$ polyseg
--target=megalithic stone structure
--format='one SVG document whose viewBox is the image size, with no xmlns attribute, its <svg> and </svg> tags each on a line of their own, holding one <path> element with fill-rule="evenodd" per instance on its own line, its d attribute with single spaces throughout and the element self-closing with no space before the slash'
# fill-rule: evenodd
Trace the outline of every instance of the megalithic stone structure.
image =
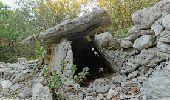
<svg viewBox="0 0 170 100">
<path fill-rule="evenodd" d="M 73 74 L 71 70 L 71 68 L 73 64 L 73 54 L 71 44 L 72 41 L 78 38 L 78 39 L 86 36 L 87 34 L 88 36 L 90 35 L 94 36 L 96 34 L 91 34 L 94 32 L 91 32 L 99 27 L 106 27 L 110 25 L 111 23 L 111 19 L 109 15 L 105 10 L 101 9 L 95 9 L 90 13 L 88 13 L 83 16 L 75 18 L 71 20 L 68 20 L 64 21 L 57 25 L 49 29 L 45 32 L 42 32 L 38 34 L 35 36 L 31 36 L 22 41 L 22 43 L 30 44 L 35 42 L 37 39 L 44 47 L 44 48 L 49 50 L 50 52 L 50 61 L 48 65 L 53 69 L 51 70 L 55 70 L 59 72 L 61 76 L 63 81 L 67 80 L 65 79 L 69 79 L 69 80 L 68 82 L 64 82 L 64 83 L 69 84 L 73 82 L 71 79 L 73 79 Z M 61 70 L 61 69 L 63 62 L 65 67 L 64 70 Z M 60 72 L 63 71 L 65 72 Z"/>
<path fill-rule="evenodd" d="M 72 40 L 72 39 L 87 35 L 87 34 L 90 35 L 92 30 L 93 30 L 99 27 L 106 27 L 110 25 L 111 23 L 111 19 L 109 15 L 105 10 L 101 9 L 95 9 L 90 13 L 88 13 L 83 16 L 75 18 L 71 20 L 68 20 L 64 21 L 57 25 L 49 29 L 45 32 L 41 32 L 41 33 L 36 35 L 36 38 L 41 41 L 44 45 L 49 47 L 54 43 L 59 43 L 62 38 L 67 38 L 68 40 Z M 22 41 L 25 43 L 29 44 L 33 42 L 35 37 L 31 36 Z"/>
</svg>

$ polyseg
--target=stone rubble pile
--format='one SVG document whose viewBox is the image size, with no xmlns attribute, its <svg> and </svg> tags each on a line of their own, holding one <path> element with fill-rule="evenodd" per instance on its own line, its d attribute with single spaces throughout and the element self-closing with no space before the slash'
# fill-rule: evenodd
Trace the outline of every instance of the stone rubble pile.
<svg viewBox="0 0 170 100">
<path fill-rule="evenodd" d="M 61 66 L 62 60 L 66 60 L 65 67 L 62 71 L 66 72 L 61 74 L 63 82 L 66 81 L 63 88 L 64 92 L 64 96 L 66 100 L 170 100 L 170 60 L 170 0 L 163 0 L 151 7 L 145 8 L 136 12 L 132 16 L 132 20 L 134 23 L 133 27 L 129 31 L 129 36 L 125 38 L 121 39 L 116 39 L 108 32 L 97 34 L 91 34 L 92 31 L 100 26 L 108 26 L 110 22 L 110 18 L 105 11 L 100 9 L 96 10 L 90 14 L 83 17 L 63 22 L 55 27 L 49 29 L 47 32 L 38 34 L 36 37 L 41 41 L 46 50 L 46 53 L 49 60 L 45 63 L 46 58 L 43 58 L 44 63 L 49 65 L 53 71 L 54 70 L 61 71 Z M 42 76 L 42 68 L 37 65 L 36 60 L 35 63 L 21 59 L 20 58 L 19 62 L 12 64 L 8 64 L 0 63 L 0 99 L 12 98 L 21 99 L 44 100 L 52 100 L 52 94 L 47 85 L 46 79 Z M 99 55 L 103 58 L 102 60 L 106 63 L 107 67 L 113 72 L 112 75 L 109 75 L 104 78 L 99 78 L 95 80 L 85 87 L 81 87 L 79 84 L 74 82 L 73 77 L 74 76 L 71 69 L 74 60 L 71 42 L 76 38 L 81 39 L 87 35 L 91 37 L 91 41 L 93 45 L 97 50 Z M 34 43 L 34 37 L 29 37 L 22 42 Z"/>
<path fill-rule="evenodd" d="M 6 63 L 0 63 L 0 100 L 5 100 L 14 99 L 19 100 L 23 99 L 34 100 L 47 100 L 48 97 L 48 100 L 52 100 L 52 95 L 48 87 L 42 85 L 46 85 L 45 79 L 42 75 L 42 68 L 38 68 L 38 61 L 36 60 L 27 61 L 25 58 L 20 58 L 17 63 L 12 64 L 10 63 L 4 64 Z"/>
</svg>

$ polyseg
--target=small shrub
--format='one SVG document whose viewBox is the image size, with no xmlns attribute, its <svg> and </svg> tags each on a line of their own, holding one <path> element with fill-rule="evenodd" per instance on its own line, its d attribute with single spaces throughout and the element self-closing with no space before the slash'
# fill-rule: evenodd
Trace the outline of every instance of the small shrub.
<svg viewBox="0 0 170 100">
<path fill-rule="evenodd" d="M 62 87 L 63 86 L 65 81 L 63 82 L 61 78 L 62 73 L 63 74 L 65 66 L 65 61 L 61 61 L 61 67 L 60 65 L 61 69 L 61 72 L 59 72 L 56 70 L 52 72 L 49 71 L 49 68 L 51 67 L 44 67 L 43 72 L 44 78 L 45 76 L 48 82 L 48 86 L 53 94 L 54 98 L 58 100 L 64 100 L 63 91 L 61 91 Z M 89 71 L 88 73 L 89 69 L 88 67 L 85 67 L 82 72 L 78 73 L 78 75 L 75 75 L 73 79 L 74 79 L 75 82 L 79 83 L 83 81 L 84 78 L 85 80 L 87 73 L 88 75 Z M 76 70 L 76 68 L 77 70 L 76 65 L 72 65 L 71 70 L 74 75 Z M 65 79 L 67 80 L 68 78 L 66 77 Z"/>
</svg>

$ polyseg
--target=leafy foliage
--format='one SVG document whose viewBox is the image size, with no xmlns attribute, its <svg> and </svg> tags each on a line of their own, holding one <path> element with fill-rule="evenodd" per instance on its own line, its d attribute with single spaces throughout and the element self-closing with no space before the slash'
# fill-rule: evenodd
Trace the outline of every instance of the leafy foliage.
<svg viewBox="0 0 170 100">
<path fill-rule="evenodd" d="M 48 86 L 53 93 L 54 97 L 58 99 L 56 100 L 64 100 L 63 93 L 63 91 L 61 91 L 62 87 L 63 86 L 65 81 L 62 81 L 61 77 L 62 78 L 63 78 L 62 75 L 63 73 L 61 72 L 64 72 L 65 67 L 66 69 L 65 62 L 66 61 L 62 61 L 61 64 L 61 71 L 56 70 L 51 72 L 50 72 L 49 68 L 51 67 L 44 67 L 43 71 L 43 75 L 45 76 L 48 82 Z M 88 75 L 89 71 L 88 73 L 89 69 L 88 67 L 84 67 L 82 72 L 78 73 L 78 75 L 75 75 L 74 78 L 73 78 L 76 83 L 79 83 L 83 81 L 84 78 L 85 80 L 87 73 Z M 76 70 L 76 68 L 77 70 L 76 65 L 72 65 L 71 69 L 69 70 L 71 70 L 74 75 Z M 70 80 L 69 78 L 65 77 L 64 77 L 66 80 Z"/>
</svg>

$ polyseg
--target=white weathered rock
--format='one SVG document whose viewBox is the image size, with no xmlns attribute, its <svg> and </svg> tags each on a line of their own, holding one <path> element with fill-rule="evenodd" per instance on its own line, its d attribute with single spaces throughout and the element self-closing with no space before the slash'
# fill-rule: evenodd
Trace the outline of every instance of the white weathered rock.
<svg viewBox="0 0 170 100">
<path fill-rule="evenodd" d="M 124 39 L 125 40 L 121 40 L 120 45 L 122 48 L 128 48 L 132 47 L 133 43 L 131 41 Z"/>
<path fill-rule="evenodd" d="M 34 43 L 35 43 L 35 39 L 33 39 L 36 37 L 37 39 L 38 40 L 44 43 L 46 46 L 51 47 L 52 44 L 54 43 L 58 43 L 60 42 L 62 38 L 67 38 L 68 40 L 72 40 L 76 38 L 76 37 L 83 36 L 88 35 L 86 34 L 91 34 L 93 29 L 95 29 L 99 27 L 105 27 L 111 24 L 111 19 L 109 15 L 105 10 L 101 9 L 95 9 L 91 12 L 86 14 L 86 15 L 72 19 L 73 20 L 67 20 L 63 21 L 59 24 L 51 28 L 50 28 L 45 32 L 41 32 L 40 34 L 36 34 L 36 36 L 34 37 L 34 36 L 29 37 L 22 42 L 23 44 Z"/>
<path fill-rule="evenodd" d="M 1 82 L 0 80 L 0 85 L 1 85 L 3 89 L 7 89 L 10 88 L 13 83 L 9 80 L 2 80 Z"/>
<path fill-rule="evenodd" d="M 31 88 L 24 88 L 23 91 L 22 89 L 18 95 L 19 98 L 21 99 L 25 99 L 29 97 L 29 99 L 32 95 L 32 91 Z"/>
<path fill-rule="evenodd" d="M 151 26 L 155 21 L 156 20 L 162 15 L 161 10 L 158 8 L 154 6 L 154 7 L 145 8 L 141 10 L 139 10 L 133 14 L 132 15 L 132 21 L 136 24 L 140 26 L 140 29 L 149 29 Z"/>
<path fill-rule="evenodd" d="M 114 96 L 118 95 L 120 91 L 119 92 L 119 88 L 113 89 L 112 88 L 108 90 L 110 91 L 107 93 L 107 99 L 110 99 Z"/>
<path fill-rule="evenodd" d="M 52 59 L 49 66 L 52 67 L 52 70 L 56 71 L 61 74 L 59 74 L 63 83 L 68 84 L 72 84 L 73 82 L 73 75 L 74 73 L 72 72 L 73 58 L 73 54 L 71 45 L 70 41 L 69 41 L 66 39 L 62 39 L 60 43 L 61 44 L 55 44 L 52 51 Z M 63 65 L 64 67 L 62 70 Z M 64 73 L 61 72 L 63 71 Z"/>
<path fill-rule="evenodd" d="M 97 96 L 97 100 L 101 100 L 105 98 L 104 97 L 103 94 L 98 94 Z"/>
<path fill-rule="evenodd" d="M 167 44 L 170 43 L 170 34 L 165 34 L 157 40 L 160 42 L 167 43 Z"/>
<path fill-rule="evenodd" d="M 95 36 L 94 40 L 96 44 L 98 47 L 99 48 L 111 48 L 120 49 L 120 45 L 119 42 L 115 39 L 113 37 L 111 34 L 112 33 L 106 32 L 104 33 L 103 33 L 96 35 Z"/>
<path fill-rule="evenodd" d="M 150 29 L 151 25 L 163 15 L 170 13 L 170 1 L 168 0 L 163 0 L 153 6 L 151 7 L 145 8 L 141 10 L 139 10 L 133 14 L 132 15 L 132 20 L 134 23 L 134 24 L 139 26 L 141 30 L 142 29 Z"/>
<path fill-rule="evenodd" d="M 162 24 L 165 28 L 166 30 L 170 30 L 170 14 L 166 15 L 166 16 L 162 18 Z"/>
<path fill-rule="evenodd" d="M 49 88 L 45 86 L 44 87 L 41 83 L 37 83 L 33 85 L 32 90 L 32 100 L 54 100 L 52 98 L 52 94 L 50 92 Z"/>
<path fill-rule="evenodd" d="M 163 32 L 164 28 L 162 25 L 157 22 L 156 22 L 151 26 L 151 30 L 153 30 L 156 36 Z"/>
<path fill-rule="evenodd" d="M 169 80 L 170 74 L 170 62 L 165 62 L 167 63 L 163 63 L 159 66 L 158 67 L 148 79 L 144 84 L 144 88 L 143 86 L 144 92 L 144 100 L 159 100 L 163 99 L 168 100 L 170 99 L 166 99 L 164 98 L 169 98 L 170 94 L 170 78 Z"/>
<path fill-rule="evenodd" d="M 128 78 L 130 79 L 136 77 L 138 75 L 138 71 L 134 71 L 131 73 L 129 73 Z"/>
<path fill-rule="evenodd" d="M 132 35 L 133 34 L 139 34 L 140 33 L 140 29 L 139 25 L 135 25 L 133 26 L 128 30 L 128 34 Z"/>
<path fill-rule="evenodd" d="M 104 78 L 102 79 L 96 79 L 93 83 L 93 91 L 95 91 L 99 93 L 104 93 L 108 91 L 110 87 L 108 84 L 110 84 L 108 82 L 110 81 L 108 79 Z"/>
<path fill-rule="evenodd" d="M 18 91 L 16 90 L 22 87 L 18 84 L 16 83 L 10 87 L 10 90 L 11 92 Z"/>
<path fill-rule="evenodd" d="M 170 51 L 170 45 L 162 42 L 157 42 L 157 48 L 164 52 L 166 52 Z"/>
<path fill-rule="evenodd" d="M 141 50 L 142 49 L 148 48 L 148 47 L 152 46 L 152 45 L 154 41 L 154 36 L 150 35 L 144 35 L 140 37 L 141 38 L 136 39 L 133 45 L 133 48 Z"/>
</svg>

